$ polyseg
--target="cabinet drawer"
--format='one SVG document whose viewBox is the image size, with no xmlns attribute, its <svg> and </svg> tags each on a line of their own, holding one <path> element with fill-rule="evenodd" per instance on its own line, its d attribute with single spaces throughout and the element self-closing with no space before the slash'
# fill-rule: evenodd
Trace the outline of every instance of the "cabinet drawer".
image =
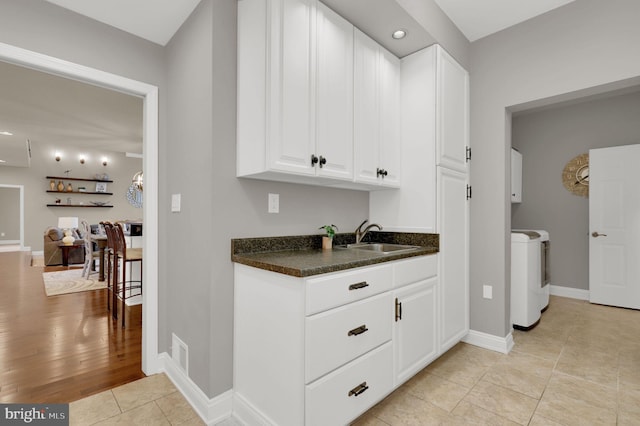
<svg viewBox="0 0 640 426">
<path fill-rule="evenodd" d="M 388 342 L 338 370 L 306 386 L 306 425 L 343 425 L 353 420 L 370 408 L 392 390 L 393 384 L 392 364 L 393 360 L 392 343 Z"/>
<path fill-rule="evenodd" d="M 424 256 L 415 257 L 395 263 L 394 266 L 394 275 L 395 273 L 394 287 L 399 287 L 427 279 L 437 275 L 438 258 L 436 254 Z"/>
<path fill-rule="evenodd" d="M 381 265 L 354 270 L 306 280 L 306 313 L 309 315 L 352 302 L 389 290 L 392 286 L 392 265 Z"/>
<path fill-rule="evenodd" d="M 383 294 L 317 314 L 306 318 L 305 347 L 306 359 L 305 366 L 305 383 L 309 383 L 323 375 L 343 365 L 374 348 L 391 339 L 393 319 L 393 306 L 392 295 L 388 292 Z"/>
</svg>

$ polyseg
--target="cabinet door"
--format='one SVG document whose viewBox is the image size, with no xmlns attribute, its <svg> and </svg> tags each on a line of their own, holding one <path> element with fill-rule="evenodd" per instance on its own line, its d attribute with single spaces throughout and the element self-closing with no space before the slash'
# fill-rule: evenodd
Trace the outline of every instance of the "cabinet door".
<svg viewBox="0 0 640 426">
<path fill-rule="evenodd" d="M 511 203 L 522 203 L 522 154 L 512 148 L 511 151 Z"/>
<path fill-rule="evenodd" d="M 353 26 L 326 6 L 317 2 L 317 84 L 316 88 L 317 98 L 317 128 L 316 155 L 326 160 L 325 164 L 318 164 L 317 175 L 353 180 L 353 80 Z"/>
<path fill-rule="evenodd" d="M 454 59 L 438 46 L 437 67 L 437 101 L 438 105 L 437 112 L 437 165 L 464 172 L 467 170 L 466 151 L 468 144 L 468 73 Z"/>
<path fill-rule="evenodd" d="M 469 207 L 466 198 L 467 178 L 465 174 L 444 168 L 438 166 L 438 226 L 437 232 L 441 235 L 440 241 L 439 264 L 439 275 L 441 290 L 441 350 L 445 351 L 456 344 L 469 332 L 469 294 L 468 277 L 469 241 L 468 237 L 469 221 Z"/>
<path fill-rule="evenodd" d="M 394 347 L 395 387 L 407 380 L 423 368 L 438 355 L 437 326 L 438 322 L 437 303 L 437 288 L 438 278 L 434 277 L 402 288 L 394 292 L 395 310 Z"/>
<path fill-rule="evenodd" d="M 379 142 L 380 138 L 379 125 L 380 112 L 379 107 L 379 45 L 373 40 L 355 28 L 354 97 L 354 140 L 355 162 L 355 179 L 359 182 L 379 184 L 377 173 L 379 154 Z"/>
<path fill-rule="evenodd" d="M 381 48 L 379 57 L 380 71 L 380 121 L 380 136 L 379 165 L 386 173 L 382 180 L 382 185 L 396 187 L 400 186 L 400 175 L 401 167 L 400 160 L 401 152 L 400 129 L 400 60 L 389 52 Z"/>
<path fill-rule="evenodd" d="M 313 90 L 315 67 L 315 0 L 271 0 L 271 54 L 269 74 L 271 89 L 268 111 L 270 127 L 269 140 L 269 156 L 268 163 L 271 169 L 302 174 L 316 174 L 310 160 L 315 148 L 315 123 L 314 114 L 315 94 Z"/>
</svg>

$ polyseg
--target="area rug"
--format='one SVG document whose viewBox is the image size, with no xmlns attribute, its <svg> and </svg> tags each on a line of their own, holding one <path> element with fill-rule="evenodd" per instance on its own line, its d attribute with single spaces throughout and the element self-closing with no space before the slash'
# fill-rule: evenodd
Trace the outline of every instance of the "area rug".
<svg viewBox="0 0 640 426">
<path fill-rule="evenodd" d="M 97 274 L 91 275 L 89 279 L 82 278 L 82 268 L 62 271 L 48 272 L 43 272 L 43 278 L 45 289 L 47 296 L 51 296 L 70 293 L 102 289 L 106 288 L 106 281 L 98 281 Z"/>
</svg>

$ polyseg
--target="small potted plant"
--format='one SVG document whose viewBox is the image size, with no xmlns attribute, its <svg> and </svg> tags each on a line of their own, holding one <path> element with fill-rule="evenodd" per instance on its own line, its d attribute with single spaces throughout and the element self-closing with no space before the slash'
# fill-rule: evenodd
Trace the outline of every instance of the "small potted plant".
<svg viewBox="0 0 640 426">
<path fill-rule="evenodd" d="M 336 225 L 330 224 L 332 225 L 324 225 L 319 228 L 324 230 L 327 236 L 323 236 L 322 243 L 322 248 L 325 249 L 331 249 L 332 247 L 332 242 L 333 238 L 335 235 L 335 233 L 338 229 Z"/>
</svg>

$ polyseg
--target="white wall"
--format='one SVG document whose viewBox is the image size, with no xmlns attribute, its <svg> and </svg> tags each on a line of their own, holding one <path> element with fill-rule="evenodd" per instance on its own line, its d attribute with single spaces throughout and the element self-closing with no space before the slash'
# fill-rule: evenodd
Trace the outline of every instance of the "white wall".
<svg viewBox="0 0 640 426">
<path fill-rule="evenodd" d="M 509 190 L 510 132 L 510 115 L 506 112 L 506 108 L 566 94 L 580 96 L 580 91 L 617 82 L 619 86 L 635 84 L 640 72 L 640 56 L 638 52 L 640 4 L 637 0 L 578 0 L 553 11 L 473 43 L 471 49 L 471 133 L 471 143 L 474 148 L 472 170 L 473 197 L 471 207 L 471 271 L 470 275 L 471 329 L 499 336 L 506 336 L 510 330 L 509 312 L 510 230 L 511 226 Z M 492 285 L 494 298 L 490 300 L 482 298 L 482 285 Z"/>
</svg>

